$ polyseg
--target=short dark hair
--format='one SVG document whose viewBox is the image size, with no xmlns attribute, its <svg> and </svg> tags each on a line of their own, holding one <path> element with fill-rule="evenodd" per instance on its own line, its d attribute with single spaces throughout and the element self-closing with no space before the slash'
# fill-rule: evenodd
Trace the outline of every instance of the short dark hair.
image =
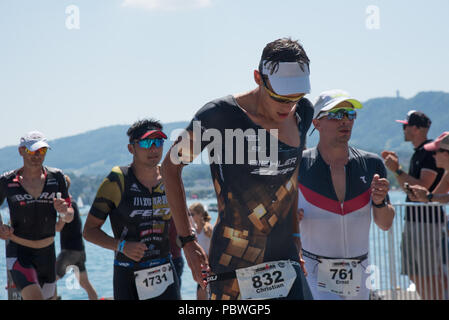
<svg viewBox="0 0 449 320">
<path fill-rule="evenodd" d="M 277 71 L 280 62 L 298 62 L 302 70 L 305 63 L 309 68 L 310 61 L 303 47 L 297 40 L 293 40 L 290 38 L 281 38 L 267 44 L 263 50 L 259 66 L 259 70 L 262 70 L 262 63 L 265 59 L 265 66 L 270 69 L 271 74 Z"/>
<path fill-rule="evenodd" d="M 412 126 L 413 125 L 419 128 L 430 128 L 432 122 L 430 118 L 425 114 L 424 113 L 419 111 L 415 111 L 408 116 L 408 125 Z"/>
<path fill-rule="evenodd" d="M 137 140 L 143 135 L 147 132 L 151 130 L 162 130 L 163 128 L 162 124 L 157 120 L 153 119 L 142 119 L 144 120 L 139 120 L 132 124 L 131 127 L 127 130 L 127 134 L 129 138 L 129 142 L 131 143 L 135 140 Z"/>
</svg>

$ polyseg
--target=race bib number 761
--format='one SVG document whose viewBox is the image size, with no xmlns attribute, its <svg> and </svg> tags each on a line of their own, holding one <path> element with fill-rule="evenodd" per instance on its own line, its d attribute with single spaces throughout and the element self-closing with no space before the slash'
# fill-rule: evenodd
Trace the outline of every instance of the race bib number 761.
<svg viewBox="0 0 449 320">
<path fill-rule="evenodd" d="M 318 291 L 324 291 L 346 296 L 356 296 L 360 290 L 362 271 L 361 267 L 357 260 L 348 260 L 344 259 L 334 260 L 330 260 L 322 259 L 318 267 Z"/>
</svg>

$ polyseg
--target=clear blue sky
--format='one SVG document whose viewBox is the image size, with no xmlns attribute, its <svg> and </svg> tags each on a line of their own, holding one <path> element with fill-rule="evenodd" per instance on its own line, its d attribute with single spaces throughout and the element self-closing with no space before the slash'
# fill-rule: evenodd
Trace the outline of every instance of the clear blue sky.
<svg viewBox="0 0 449 320">
<path fill-rule="evenodd" d="M 311 60 L 312 100 L 324 89 L 342 88 L 364 101 L 372 97 L 394 96 L 399 88 L 402 97 L 409 98 L 421 91 L 436 90 L 449 91 L 449 0 L 412 1 L 400 0 L 317 0 L 313 1 L 291 0 L 75 0 L 0 0 L 0 124 L 1 130 L 0 147 L 17 144 L 22 133 L 35 129 L 43 131 L 50 140 L 114 124 L 129 124 L 142 117 L 154 117 L 166 122 L 190 120 L 196 110 L 213 98 L 254 89 L 253 74 L 265 44 L 280 37 L 289 36 L 302 42 Z M 76 5 L 79 10 L 79 29 L 68 29 L 65 23 L 75 16 L 65 13 L 68 5 Z M 377 18 L 379 29 L 367 29 L 367 23 Z M 371 4 L 379 8 L 378 17 L 366 11 Z"/>
</svg>

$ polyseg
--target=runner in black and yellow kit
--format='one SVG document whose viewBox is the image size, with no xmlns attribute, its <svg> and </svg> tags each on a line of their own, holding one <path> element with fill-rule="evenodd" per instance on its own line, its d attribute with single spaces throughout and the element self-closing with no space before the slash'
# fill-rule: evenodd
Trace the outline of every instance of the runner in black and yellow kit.
<svg viewBox="0 0 449 320">
<path fill-rule="evenodd" d="M 6 248 L 7 262 L 7 268 L 10 272 L 15 285 L 19 288 L 23 299 L 28 300 L 49 299 L 53 297 L 56 285 L 55 280 L 55 252 L 54 241 L 57 212 L 64 221 L 69 222 L 74 218 L 63 173 L 58 169 L 50 168 L 43 166 L 45 155 L 49 146 L 42 132 L 32 131 L 20 139 L 19 152 L 23 159 L 24 164 L 22 168 L 3 174 L 0 178 L 0 205 L 6 198 L 9 206 L 11 221 L 11 227 L 2 224 L 0 231 L 0 237 L 9 241 Z"/>
<path fill-rule="evenodd" d="M 152 120 L 143 120 L 134 123 L 128 131 L 129 141 L 128 150 L 133 156 L 133 161 L 131 165 L 122 167 L 114 167 L 111 172 L 102 183 L 99 189 L 86 221 L 83 232 L 85 239 L 105 248 L 116 251 L 116 256 L 114 262 L 114 300 L 180 299 L 180 295 L 178 281 L 170 255 L 168 234 L 171 214 L 165 195 L 165 190 L 158 164 L 162 156 L 163 142 L 166 137 L 159 122 Z M 109 236 L 100 229 L 109 215 L 115 238 Z"/>
</svg>

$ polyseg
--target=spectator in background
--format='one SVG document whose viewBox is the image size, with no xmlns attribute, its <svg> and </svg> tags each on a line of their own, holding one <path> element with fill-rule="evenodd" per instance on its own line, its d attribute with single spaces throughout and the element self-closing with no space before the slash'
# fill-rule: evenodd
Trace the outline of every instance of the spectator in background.
<svg viewBox="0 0 449 320">
<path fill-rule="evenodd" d="M 68 223 L 61 219 L 59 219 L 56 225 L 56 231 L 60 233 L 60 241 L 61 251 L 56 260 L 56 268 L 57 280 L 61 278 L 66 274 L 68 267 L 75 266 L 75 274 L 81 286 L 86 292 L 90 300 L 98 300 L 97 294 L 94 288 L 88 278 L 87 271 L 85 266 L 86 258 L 85 248 L 82 236 L 82 224 L 78 206 L 69 193 L 72 206 L 74 210 L 74 217 L 72 222 Z M 70 188 L 71 182 L 69 176 L 65 175 L 68 190 Z"/>
<path fill-rule="evenodd" d="M 428 151 L 435 151 L 435 158 L 437 167 L 445 170 L 443 177 L 437 187 L 431 193 L 424 187 L 417 185 L 409 187 L 411 190 L 410 197 L 413 201 L 430 202 L 449 203 L 449 131 L 446 131 L 437 138 L 434 142 L 424 145 L 424 148 Z M 448 272 L 447 259 L 448 251 L 447 253 L 448 241 L 447 235 L 449 232 L 449 223 L 448 223 L 446 231 L 443 235 L 442 243 L 442 248 L 443 272 L 445 276 L 444 283 L 446 294 L 448 291 Z"/>
<path fill-rule="evenodd" d="M 424 149 L 428 151 L 435 152 L 434 158 L 435 158 L 437 167 L 444 169 L 444 174 L 436 188 L 431 192 L 425 187 L 418 185 L 409 186 L 412 192 L 408 194 L 412 201 L 427 202 L 433 202 L 448 203 L 449 201 L 449 131 L 443 133 L 434 141 L 424 145 Z"/>
<path fill-rule="evenodd" d="M 198 202 L 193 204 L 189 207 L 189 211 L 191 212 L 195 225 L 198 242 L 208 256 L 213 227 L 210 222 L 211 218 L 210 216 L 201 203 Z M 206 290 L 202 289 L 199 284 L 197 287 L 197 300 L 207 300 Z"/>
<path fill-rule="evenodd" d="M 430 250 L 426 248 L 439 248 L 442 241 L 435 241 L 441 233 L 441 221 L 444 221 L 444 212 L 440 206 L 423 208 L 406 206 L 406 221 L 402 238 L 402 274 L 406 274 L 416 286 L 418 292 L 422 299 L 430 299 L 437 296 L 442 297 L 441 289 L 438 285 L 440 277 L 438 270 L 441 263 L 441 257 L 434 254 L 435 250 Z M 412 143 L 414 147 L 414 152 L 411 158 L 408 175 L 402 170 L 397 153 L 390 151 L 383 151 L 382 156 L 388 169 L 394 173 L 400 186 L 404 187 L 404 183 L 411 185 L 416 185 L 424 187 L 432 192 L 439 183 L 443 174 L 444 170 L 437 168 L 434 157 L 434 152 L 426 150 L 423 146 L 433 141 L 427 138 L 428 132 L 432 121 L 422 112 L 410 110 L 405 120 L 395 120 L 403 124 L 404 140 Z M 405 202 L 413 202 L 408 194 Z"/>
</svg>

